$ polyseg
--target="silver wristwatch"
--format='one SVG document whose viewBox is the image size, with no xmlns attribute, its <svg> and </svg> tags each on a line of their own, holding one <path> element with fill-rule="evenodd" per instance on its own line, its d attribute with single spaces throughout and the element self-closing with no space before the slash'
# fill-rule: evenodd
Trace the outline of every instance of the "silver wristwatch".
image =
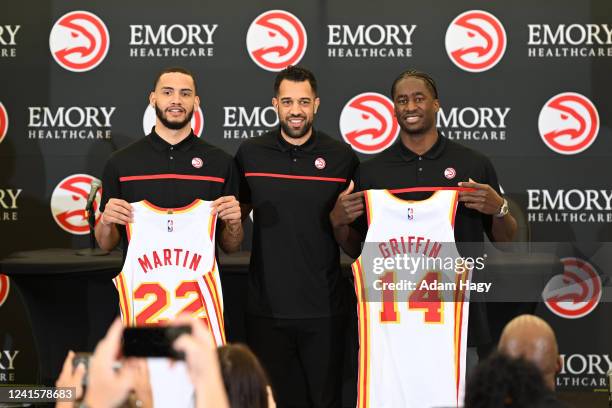
<svg viewBox="0 0 612 408">
<path fill-rule="evenodd" d="M 503 203 L 500 209 L 499 213 L 495 214 L 495 217 L 498 218 L 502 218 L 508 214 L 509 210 L 509 206 L 507 201 L 504 197 Z"/>
</svg>

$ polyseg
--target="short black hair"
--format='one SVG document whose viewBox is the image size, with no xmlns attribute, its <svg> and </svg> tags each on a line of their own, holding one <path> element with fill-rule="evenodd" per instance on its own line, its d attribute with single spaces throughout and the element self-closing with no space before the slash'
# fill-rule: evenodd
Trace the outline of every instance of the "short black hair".
<svg viewBox="0 0 612 408">
<path fill-rule="evenodd" d="M 179 66 L 175 66 L 173 67 L 169 67 L 165 68 L 158 73 L 153 84 L 153 91 L 155 90 L 160 79 L 163 74 L 170 73 L 181 73 L 189 76 L 192 78 L 194 85 L 194 93 L 198 94 L 197 93 L 197 86 L 195 77 L 193 73 L 187 69 Z"/>
<path fill-rule="evenodd" d="M 550 393 L 545 384 L 541 373 L 535 365 L 521 358 L 517 359 L 499 353 L 495 353 L 478 365 L 468 380 L 465 395 L 465 408 L 531 407 L 539 407 L 547 398 L 551 397 Z"/>
<path fill-rule="evenodd" d="M 426 86 L 428 87 L 435 99 L 438 99 L 438 93 L 437 88 L 435 82 L 432 77 L 428 74 L 420 71 L 414 70 L 406 70 L 399 75 L 394 81 L 391 88 L 391 94 L 392 100 L 394 100 L 395 94 L 395 90 L 397 83 L 406 78 L 412 77 L 420 79 L 424 81 Z"/>
<path fill-rule="evenodd" d="M 308 81 L 315 95 L 318 96 L 317 87 L 317 82 L 315 77 L 313 73 L 309 70 L 305 68 L 297 66 L 292 66 L 290 65 L 278 73 L 275 79 L 274 86 L 274 96 L 277 96 L 279 91 L 280 85 L 283 80 L 287 80 L 295 82 L 299 82 Z"/>
</svg>

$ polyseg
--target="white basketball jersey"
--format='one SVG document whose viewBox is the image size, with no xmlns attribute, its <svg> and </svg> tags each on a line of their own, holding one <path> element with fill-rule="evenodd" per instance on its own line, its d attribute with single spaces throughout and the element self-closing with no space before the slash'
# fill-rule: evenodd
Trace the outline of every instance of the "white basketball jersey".
<svg viewBox="0 0 612 408">
<path fill-rule="evenodd" d="M 215 255 L 215 233 L 216 215 L 211 215 L 211 201 L 196 200 L 186 207 L 174 209 L 159 208 L 145 200 L 131 204 L 133 208 L 133 223 L 127 224 L 128 249 L 122 272 L 114 279 L 119 295 L 122 320 L 126 326 L 142 326 L 163 324 L 182 313 L 187 313 L 206 321 L 218 346 L 225 344 L 222 290 Z"/>
<path fill-rule="evenodd" d="M 439 267 L 444 259 L 460 260 L 454 241 L 454 224 L 459 188 L 415 188 L 394 191 L 399 192 L 434 191 L 429 199 L 418 201 L 401 200 L 386 190 L 369 190 L 365 192 L 367 218 L 369 226 L 362 254 L 352 265 L 358 304 L 360 350 L 359 355 L 358 408 L 392 408 L 456 407 L 463 404 L 468 310 L 467 293 L 461 283 L 467 282 L 471 272 L 464 268 Z M 445 290 L 437 291 L 437 283 L 446 283 Z M 384 259 L 396 259 L 394 264 L 382 264 Z"/>
</svg>

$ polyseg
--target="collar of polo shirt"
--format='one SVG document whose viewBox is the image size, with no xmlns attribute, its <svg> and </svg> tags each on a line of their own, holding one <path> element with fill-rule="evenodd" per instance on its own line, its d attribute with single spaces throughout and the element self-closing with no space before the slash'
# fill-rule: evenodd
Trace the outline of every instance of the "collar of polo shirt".
<svg viewBox="0 0 612 408">
<path fill-rule="evenodd" d="M 281 133 L 280 128 L 276 130 L 276 134 L 278 145 L 281 151 L 285 152 L 295 147 L 302 151 L 312 151 L 316 145 L 316 131 L 313 126 L 311 135 L 306 142 L 301 145 L 294 145 L 289 143 L 282 137 Z"/>
<path fill-rule="evenodd" d="M 439 158 L 443 152 L 446 146 L 446 138 L 438 134 L 438 139 L 434 145 L 426 152 L 421 156 L 427 159 L 433 160 Z M 399 152 L 400 156 L 406 161 L 411 161 L 416 160 L 416 158 L 420 156 L 418 155 L 406 147 L 402 142 L 403 141 L 399 137 L 395 147 Z"/>
<path fill-rule="evenodd" d="M 174 147 L 174 150 L 182 151 L 186 151 L 190 149 L 193 145 L 197 138 L 193 132 L 193 129 L 187 137 L 180 142 L 175 145 L 172 145 L 160 137 L 155 131 L 154 127 L 149 135 L 148 139 L 156 150 L 161 151 L 166 151 L 172 146 Z"/>
</svg>

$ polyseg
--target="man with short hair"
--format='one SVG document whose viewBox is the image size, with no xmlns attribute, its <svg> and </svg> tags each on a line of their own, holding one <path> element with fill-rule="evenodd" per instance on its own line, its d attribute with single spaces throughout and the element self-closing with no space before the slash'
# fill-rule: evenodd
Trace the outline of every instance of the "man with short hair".
<svg viewBox="0 0 612 408">
<path fill-rule="evenodd" d="M 149 135 L 114 153 L 107 163 L 103 175 L 103 195 L 100 209 L 102 216 L 95 230 L 97 241 L 102 249 L 111 250 L 122 240 L 125 258 L 128 244 L 125 229 L 116 226 L 124 226 L 132 220 L 132 208 L 129 203 L 146 200 L 157 206 L 167 208 L 177 208 L 185 206 L 197 199 L 212 201 L 219 220 L 217 235 L 219 246 L 227 252 L 233 252 L 239 249 L 243 236 L 239 204 L 236 198 L 238 191 L 238 176 L 231 156 L 220 149 L 195 136 L 191 128 L 191 118 L 200 103 L 193 74 L 180 66 L 163 69 L 157 76 L 148 99 L 156 112 L 156 124 Z"/>
<path fill-rule="evenodd" d="M 354 257 L 358 256 L 367 231 L 367 224 L 364 212 L 363 190 L 372 189 L 399 189 L 417 187 L 464 187 L 473 191 L 460 191 L 454 231 L 460 255 L 475 257 L 482 256 L 482 244 L 485 232 L 491 241 L 512 241 L 517 229 L 516 221 L 508 211 L 507 201 L 502 197 L 495 170 L 489 159 L 482 154 L 441 136 L 436 127 L 436 115 L 440 107 L 437 88 L 433 79 L 426 73 L 410 70 L 402 73 L 394 80 L 391 90 L 395 116 L 400 126 L 399 141 L 372 159 L 362 162 L 356 172 L 354 193 L 348 190 L 340 195 L 330 217 L 337 241 L 348 254 Z M 486 309 L 484 303 L 471 303 L 468 334 L 468 347 L 485 345 L 491 341 L 486 318 Z M 399 198 L 409 200 L 422 200 L 431 196 L 430 192 L 410 192 L 398 194 Z M 468 367 L 477 361 L 476 348 L 468 348 Z M 478 273 L 474 273 L 473 278 L 478 280 Z"/>
<path fill-rule="evenodd" d="M 339 251 L 328 216 L 338 195 L 346 186 L 359 162 L 351 147 L 311 127 L 320 104 L 315 76 L 304 68 L 290 66 L 276 76 L 272 102 L 277 112 L 280 124 L 279 128 L 242 143 L 235 157 L 242 177 L 240 195 L 243 218 L 253 209 L 253 239 L 248 288 L 247 325 L 247 341 L 268 372 L 279 407 L 334 407 L 340 405 L 345 325 L 349 313 L 346 282 L 340 273 Z"/>
</svg>

